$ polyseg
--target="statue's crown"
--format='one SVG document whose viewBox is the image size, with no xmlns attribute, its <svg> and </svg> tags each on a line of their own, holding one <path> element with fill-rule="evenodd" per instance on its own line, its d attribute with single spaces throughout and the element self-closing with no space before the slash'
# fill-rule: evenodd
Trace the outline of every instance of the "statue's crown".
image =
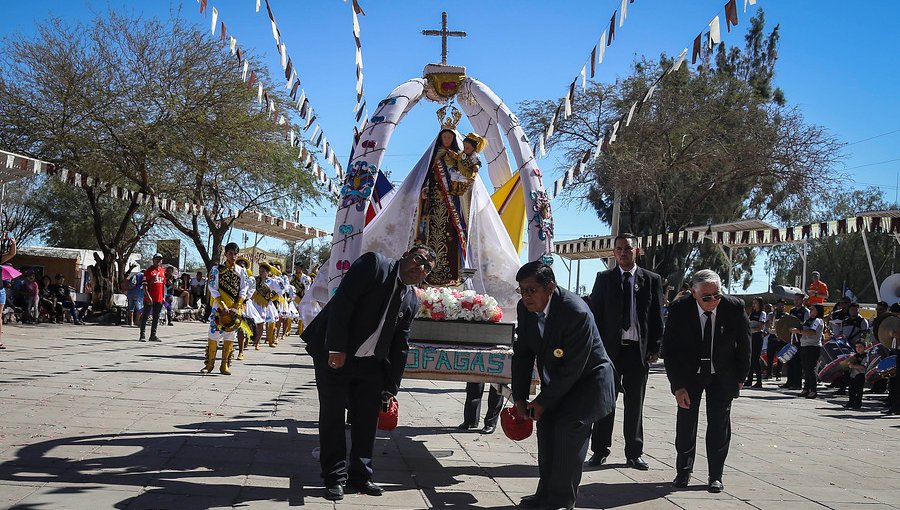
<svg viewBox="0 0 900 510">
<path fill-rule="evenodd" d="M 455 107 L 450 105 L 446 105 L 437 110 L 436 114 L 444 129 L 455 129 L 461 118 L 461 112 Z"/>
</svg>

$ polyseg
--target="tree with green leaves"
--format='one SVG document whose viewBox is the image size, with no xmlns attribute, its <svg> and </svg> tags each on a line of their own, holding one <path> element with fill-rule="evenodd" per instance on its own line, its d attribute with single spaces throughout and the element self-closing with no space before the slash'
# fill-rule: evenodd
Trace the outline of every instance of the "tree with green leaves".
<svg viewBox="0 0 900 510">
<path fill-rule="evenodd" d="M 176 15 L 164 21 L 109 12 L 84 25 L 53 18 L 38 27 L 38 37 L 17 36 L 4 40 L 0 54 L 0 146 L 50 162 L 62 168 L 95 178 L 92 185 L 75 190 L 71 200 L 86 203 L 97 248 L 104 254 L 96 265 L 99 278 L 94 287 L 102 303 L 112 303 L 112 286 L 135 242 L 129 232 L 143 234 L 148 228 L 135 229 L 136 217 L 152 220 L 157 213 L 194 242 L 207 268 L 217 262 L 223 239 L 231 223 L 231 211 L 293 209 L 320 196 L 309 173 L 299 167 L 297 150 L 284 141 L 287 126 L 258 104 L 256 94 L 242 79 L 239 64 L 216 40 Z M 152 197 L 203 206 L 189 211 L 150 210 L 136 193 L 120 204 L 110 204 L 109 191 L 113 184 Z M 281 94 L 269 92 L 268 99 L 280 105 Z M 261 81 L 267 78 L 265 72 L 257 69 Z"/>
<path fill-rule="evenodd" d="M 566 169 L 584 158 L 617 120 L 621 121 L 616 141 L 607 145 L 598 159 L 591 159 L 566 198 L 591 206 L 602 220 L 611 224 L 614 201 L 618 198 L 621 208 L 619 231 L 647 235 L 681 231 L 689 227 L 729 222 L 749 217 L 789 222 L 819 194 L 840 154 L 841 145 L 822 128 L 806 122 L 798 109 L 787 107 L 784 95 L 774 84 L 779 27 L 766 34 L 762 11 L 751 21 L 744 48 L 717 46 L 714 52 L 705 52 L 696 70 L 685 64 L 658 83 L 657 79 L 674 61 L 664 55 L 656 63 L 643 57 L 635 61 L 631 75 L 612 84 L 592 83 L 588 91 L 576 95 L 570 118 L 558 121 L 555 134 L 545 145 L 562 153 Z M 731 268 L 723 248 L 708 241 L 700 245 L 670 244 L 645 250 L 645 264 L 677 285 L 684 275 L 698 267 L 709 267 L 749 285 L 754 257 L 753 250 L 735 250 Z M 520 117 L 530 136 L 537 137 L 559 106 L 555 101 L 529 101 L 522 104 Z M 652 84 L 657 83 L 651 99 L 641 104 L 626 128 L 624 120 L 634 102 L 643 100 Z"/>
</svg>

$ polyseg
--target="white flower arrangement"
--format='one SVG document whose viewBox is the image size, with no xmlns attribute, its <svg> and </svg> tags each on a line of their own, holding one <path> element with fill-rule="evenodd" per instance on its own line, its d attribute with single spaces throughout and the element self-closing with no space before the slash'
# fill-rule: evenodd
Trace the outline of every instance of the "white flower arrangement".
<svg viewBox="0 0 900 510">
<path fill-rule="evenodd" d="M 499 322 L 502 318 L 503 313 L 496 300 L 492 296 L 479 294 L 471 290 L 461 291 L 444 287 L 430 287 L 423 289 L 419 288 L 415 289 L 420 302 L 420 308 L 416 317 L 433 320 L 461 320 L 483 322 Z"/>
</svg>

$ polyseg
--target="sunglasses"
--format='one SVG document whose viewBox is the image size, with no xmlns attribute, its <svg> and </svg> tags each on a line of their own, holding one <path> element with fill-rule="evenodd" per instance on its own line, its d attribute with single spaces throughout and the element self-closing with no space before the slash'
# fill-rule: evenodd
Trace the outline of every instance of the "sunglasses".
<svg viewBox="0 0 900 510">
<path fill-rule="evenodd" d="M 705 295 L 700 298 L 704 302 L 708 302 L 717 301 L 721 299 L 723 294 L 719 293 L 714 294 L 706 295 Z"/>
<path fill-rule="evenodd" d="M 515 292 L 523 296 L 529 296 L 533 295 L 543 289 L 540 287 L 528 287 L 524 288 L 515 288 Z"/>
<path fill-rule="evenodd" d="M 423 267 L 426 273 L 430 273 L 433 269 L 433 264 L 430 262 L 423 256 L 419 254 L 414 254 L 412 259 L 415 264 Z"/>
</svg>

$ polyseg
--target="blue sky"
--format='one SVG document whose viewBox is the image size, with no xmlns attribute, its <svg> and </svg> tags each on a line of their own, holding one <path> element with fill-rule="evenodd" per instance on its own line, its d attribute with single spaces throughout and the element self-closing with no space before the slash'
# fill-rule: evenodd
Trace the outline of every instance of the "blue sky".
<svg viewBox="0 0 900 510">
<path fill-rule="evenodd" d="M 421 30 L 439 28 L 441 10 L 448 11 L 450 29 L 468 31 L 467 39 L 450 39 L 449 63 L 468 66 L 468 74 L 487 84 L 512 108 L 525 99 L 561 98 L 572 79 L 576 77 L 621 0 L 535 1 L 491 1 L 359 0 L 367 15 L 360 18 L 366 93 L 369 104 L 375 104 L 401 82 L 420 75 L 425 64 L 439 61 L 440 39 L 421 36 Z M 844 163 L 836 169 L 850 175 L 846 188 L 880 186 L 890 201 L 895 200 L 900 162 L 900 98 L 888 86 L 897 84 L 900 73 L 896 65 L 897 35 L 888 25 L 876 21 L 900 18 L 900 2 L 877 0 L 864 4 L 836 0 L 810 1 L 759 0 L 744 13 L 742 0 L 738 0 L 740 24 L 728 34 L 722 19 L 723 38 L 727 45 L 743 45 L 743 35 L 754 9 L 764 8 L 769 29 L 780 23 L 781 35 L 776 83 L 785 91 L 789 104 L 799 107 L 810 122 L 826 126 L 838 139 L 848 143 Z M 314 108 L 341 161 L 346 161 L 352 137 L 355 74 L 351 6 L 341 0 L 270 0 L 287 48 Z M 197 1 L 0 0 L 5 21 L 0 28 L 0 36 L 34 33 L 34 25 L 54 15 L 74 21 L 85 21 L 110 7 L 146 16 L 167 16 L 171 9 L 183 8 L 183 17 L 208 29 L 213 5 L 241 46 L 255 49 L 259 65 L 268 66 L 275 75 L 280 69 L 265 9 L 255 14 L 255 0 L 210 0 L 207 15 L 199 15 Z M 609 82 L 626 74 L 635 55 L 679 54 L 722 8 L 725 0 L 637 0 L 628 8 L 628 17 L 598 69 L 598 79 Z M 421 103 L 397 129 L 384 165 L 396 180 L 404 177 L 439 128 L 434 116 L 437 104 Z M 606 234 L 609 230 L 590 210 L 555 202 L 556 240 Z M 334 225 L 331 211 L 322 208 L 300 212 L 302 223 L 330 230 Z M 541 163 L 548 187 L 564 168 L 552 153 Z M 582 263 L 581 282 L 589 286 L 601 264 L 595 261 Z M 765 268 L 759 265 L 751 290 L 766 290 Z M 555 265 L 558 279 L 565 283 L 569 276 L 562 264 Z"/>
</svg>

